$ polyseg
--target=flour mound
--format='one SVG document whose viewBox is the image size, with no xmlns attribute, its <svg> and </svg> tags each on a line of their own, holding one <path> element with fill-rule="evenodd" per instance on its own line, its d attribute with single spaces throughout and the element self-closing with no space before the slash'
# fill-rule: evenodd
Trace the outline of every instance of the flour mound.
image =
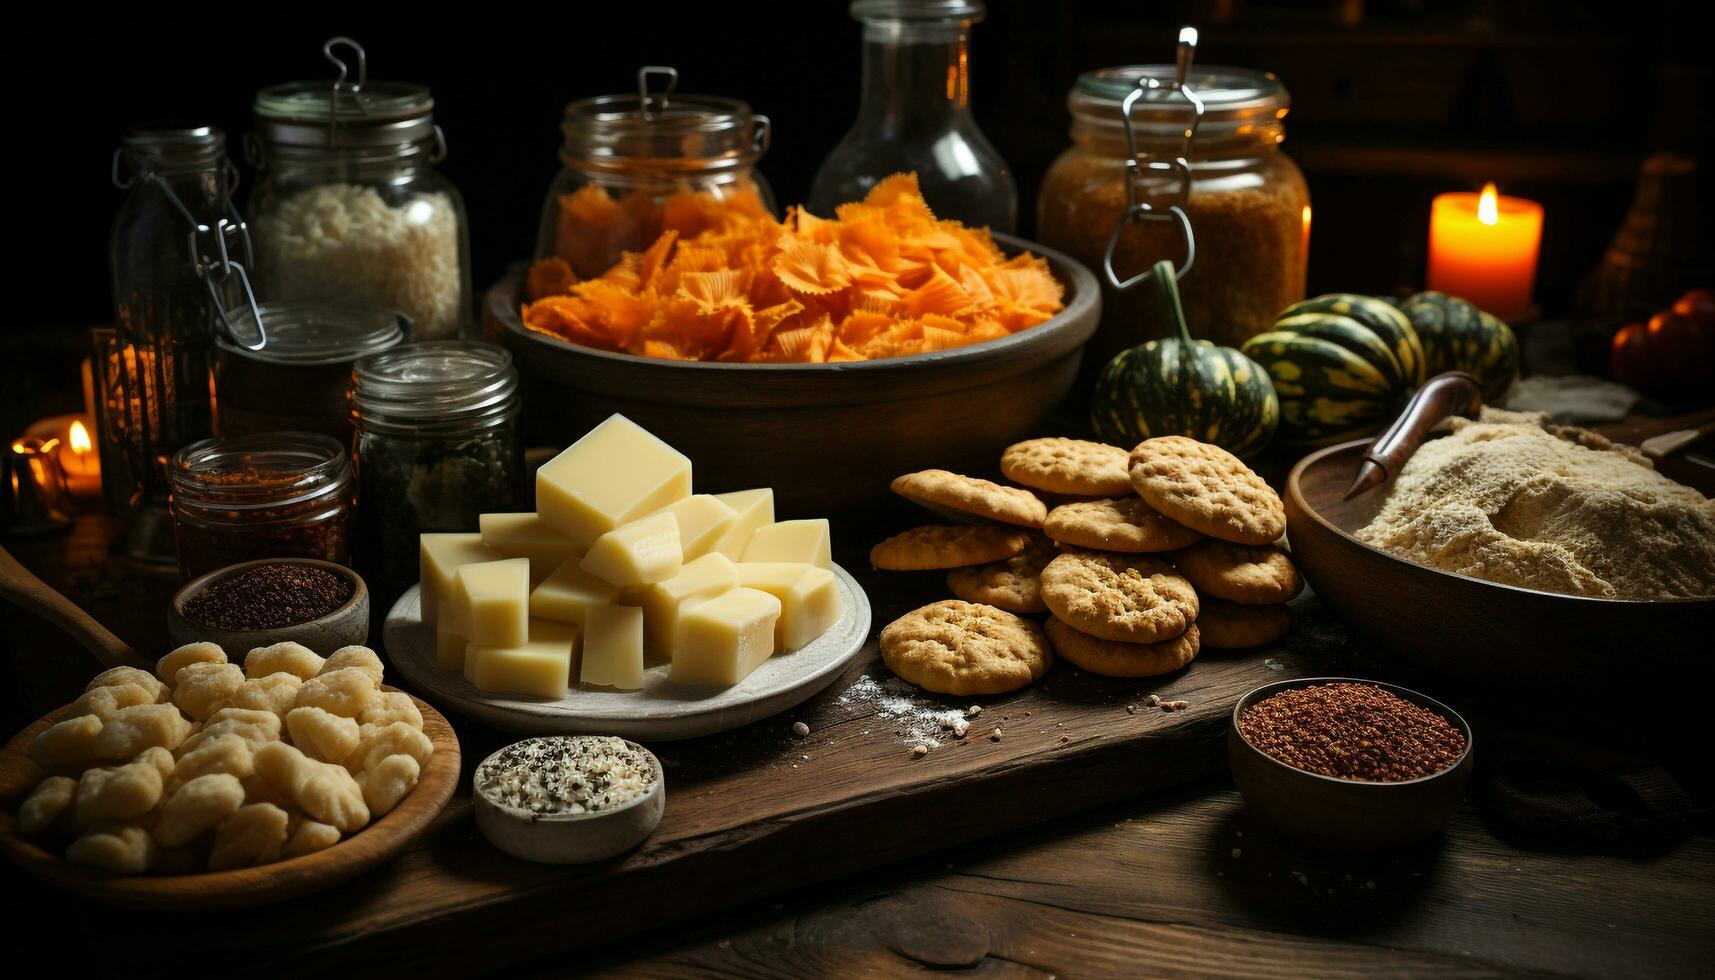
<svg viewBox="0 0 1715 980">
<path fill-rule="evenodd" d="M 1380 513 L 1355 536 L 1360 540 L 1431 567 L 1521 587 L 1595 597 L 1630 599 L 1698 598 L 1715 596 L 1715 502 L 1657 473 L 1641 455 L 1581 429 L 1545 429 L 1542 417 L 1485 411 L 1480 421 L 1456 420 L 1454 435 L 1424 443 L 1387 490 Z"/>
</svg>

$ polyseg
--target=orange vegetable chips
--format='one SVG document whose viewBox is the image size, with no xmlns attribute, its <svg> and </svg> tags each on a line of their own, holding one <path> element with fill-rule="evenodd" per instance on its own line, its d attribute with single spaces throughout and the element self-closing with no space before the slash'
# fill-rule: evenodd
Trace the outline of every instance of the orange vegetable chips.
<svg viewBox="0 0 1715 980">
<path fill-rule="evenodd" d="M 1041 258 L 1025 253 L 1007 260 L 986 231 L 936 219 L 923 200 L 914 174 L 898 174 L 879 183 L 862 202 L 840 206 L 831 221 L 795 207 L 777 223 L 752 195 L 717 200 L 705 194 L 675 194 L 662 205 L 662 231 L 646 249 L 624 252 L 620 261 L 596 277 L 579 280 L 576 262 L 554 257 L 534 264 L 528 275 L 523 320 L 529 329 L 578 344 L 608 350 L 672 359 L 809 363 L 847 362 L 935 351 L 995 339 L 1041 324 L 1061 309 L 1062 288 Z"/>
</svg>

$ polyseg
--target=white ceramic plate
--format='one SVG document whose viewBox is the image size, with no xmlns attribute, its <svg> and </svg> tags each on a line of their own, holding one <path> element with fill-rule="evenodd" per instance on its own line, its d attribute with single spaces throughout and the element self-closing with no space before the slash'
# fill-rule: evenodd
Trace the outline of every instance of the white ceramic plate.
<svg viewBox="0 0 1715 980">
<path fill-rule="evenodd" d="M 459 674 L 438 667 L 434 631 L 421 620 L 419 587 L 412 587 L 393 605 L 384 627 L 384 646 L 393 665 L 432 703 L 506 730 L 533 735 L 592 733 L 616 735 L 641 740 L 672 740 L 712 734 L 745 725 L 793 707 L 830 684 L 863 648 L 871 626 L 871 608 L 862 587 L 840 566 L 833 567 L 845 612 L 828 631 L 801 649 L 776 654 L 739 684 L 727 689 L 681 685 L 668 681 L 666 663 L 647 668 L 644 687 L 636 692 L 575 685 L 564 699 L 554 700 L 479 690 Z"/>
</svg>

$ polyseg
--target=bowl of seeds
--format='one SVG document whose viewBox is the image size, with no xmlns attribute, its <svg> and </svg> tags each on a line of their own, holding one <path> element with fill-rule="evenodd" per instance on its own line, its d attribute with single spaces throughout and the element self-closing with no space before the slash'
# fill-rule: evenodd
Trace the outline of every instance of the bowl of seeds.
<svg viewBox="0 0 1715 980">
<path fill-rule="evenodd" d="M 1461 800 L 1472 766 L 1472 732 L 1466 720 L 1444 704 L 1418 692 L 1388 684 L 1352 678 L 1322 677 L 1274 682 L 1249 691 L 1234 705 L 1227 751 L 1233 777 L 1246 802 L 1293 840 L 1315 847 L 1344 850 L 1366 850 L 1400 846 L 1422 840 L 1440 829 Z"/>
<path fill-rule="evenodd" d="M 306 558 L 272 558 L 244 562 L 219 568 L 185 584 L 174 594 L 168 613 L 168 635 L 175 646 L 208 640 L 232 651 L 244 651 L 287 641 L 296 642 L 324 656 L 344 646 L 363 645 L 368 640 L 371 600 L 366 584 L 356 572 L 336 563 Z"/>
<path fill-rule="evenodd" d="M 493 845 L 512 856 L 539 863 L 566 864 L 594 862 L 619 855 L 642 843 L 660 823 L 665 807 L 664 777 L 660 761 L 642 745 L 616 736 L 574 735 L 530 738 L 508 745 L 484 759 L 472 776 L 472 796 L 477 827 Z"/>
</svg>

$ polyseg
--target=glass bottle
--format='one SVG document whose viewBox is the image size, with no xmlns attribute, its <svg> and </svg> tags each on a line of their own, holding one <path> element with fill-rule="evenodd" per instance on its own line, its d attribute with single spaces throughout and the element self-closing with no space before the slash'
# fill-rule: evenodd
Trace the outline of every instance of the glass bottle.
<svg viewBox="0 0 1715 980">
<path fill-rule="evenodd" d="M 517 374 L 508 351 L 496 345 L 472 341 L 437 341 L 403 345 L 359 360 L 352 375 L 351 397 L 362 503 L 358 565 L 379 597 L 389 604 L 417 579 L 420 533 L 476 530 L 480 513 L 517 511 L 523 496 L 523 468 L 518 426 L 520 403 Z"/>
<path fill-rule="evenodd" d="M 1009 168 L 977 126 L 969 104 L 968 39 L 970 27 L 985 15 L 984 4 L 975 0 L 857 0 L 850 5 L 851 15 L 863 23 L 862 77 L 857 121 L 820 167 L 811 187 L 808 204 L 811 213 L 830 217 L 837 205 L 860 199 L 881 180 L 895 173 L 915 171 L 927 203 L 938 216 L 1011 234 L 1017 226 L 1017 189 Z"/>
<path fill-rule="evenodd" d="M 579 280 L 599 277 L 620 260 L 622 251 L 642 251 L 671 228 L 687 238 L 704 230 L 712 210 L 699 204 L 717 201 L 758 214 L 777 209 L 772 190 L 755 165 L 769 145 L 770 121 L 742 101 L 716 96 L 672 93 L 679 77 L 672 67 L 645 66 L 638 73 L 638 94 L 607 95 L 575 101 L 566 107 L 563 122 L 562 168 L 550 186 L 543 206 L 535 258 L 559 257 L 567 262 Z M 664 91 L 650 92 L 653 79 L 664 79 Z"/>
<path fill-rule="evenodd" d="M 349 445 L 354 434 L 347 396 L 353 365 L 359 358 L 391 348 L 405 341 L 410 324 L 402 315 L 389 310 L 297 302 L 260 304 L 260 310 L 266 329 L 266 344 L 252 351 L 224 336 L 218 339 L 214 361 L 215 427 L 218 435 L 231 436 L 286 430 L 321 432 Z M 252 330 L 247 313 L 239 313 L 240 336 Z"/>
<path fill-rule="evenodd" d="M 1195 238 L 1195 258 L 1178 285 L 1191 334 L 1231 348 L 1270 328 L 1281 310 L 1303 298 L 1310 212 L 1307 184 L 1295 163 L 1280 149 L 1291 96 L 1276 75 L 1256 70 L 1213 66 L 1194 69 L 1186 81 L 1205 106 L 1187 154 L 1189 184 L 1184 209 Z M 1174 222 L 1126 221 L 1128 171 L 1136 173 L 1136 191 L 1160 213 L 1177 203 L 1181 182 L 1170 165 L 1186 148 L 1188 100 L 1164 87 L 1176 78 L 1176 65 L 1143 65 L 1102 69 L 1081 75 L 1068 95 L 1072 144 L 1050 165 L 1038 198 L 1037 232 L 1042 244 L 1067 252 L 1096 270 L 1103 287 L 1102 325 L 1086 349 L 1084 367 L 1098 372 L 1117 352 L 1164 333 L 1163 313 L 1152 289 L 1119 291 L 1102 274 L 1106 251 L 1119 223 L 1126 222 L 1113 240 L 1113 266 L 1122 279 L 1146 270 L 1163 258 L 1185 265 L 1185 243 Z M 1132 107 L 1132 125 L 1143 166 L 1129 170 L 1122 103 L 1144 81 L 1145 94 Z"/>
<path fill-rule="evenodd" d="M 173 561 L 173 547 L 165 509 L 169 491 L 167 466 L 176 449 L 211 435 L 210 358 L 222 309 L 236 310 L 249 293 L 245 269 L 250 263 L 247 229 L 230 201 L 238 176 L 226 155 L 223 131 L 202 125 L 141 125 L 127 131 L 113 160 L 113 182 L 128 192 L 116 216 L 110 236 L 110 273 L 116 316 L 113 333 L 97 337 L 95 366 L 103 395 L 97 418 L 104 459 L 124 464 L 104 472 L 104 489 L 110 509 L 134 514 L 127 551 L 135 559 L 167 563 Z"/>
<path fill-rule="evenodd" d="M 446 139 L 433 117 L 434 100 L 428 88 L 411 83 L 367 80 L 364 50 L 348 38 L 334 38 L 322 49 L 340 73 L 336 82 L 294 81 L 259 90 L 253 105 L 255 131 L 245 150 L 259 178 L 247 205 L 258 257 L 257 290 L 268 301 L 307 301 L 395 310 L 411 318 L 420 339 L 456 338 L 472 324 L 473 310 L 466 211 L 460 192 L 434 166 L 446 156 Z M 341 44 L 356 52 L 356 81 L 349 81 L 347 67 L 333 52 Z"/>
<path fill-rule="evenodd" d="M 185 447 L 173 456 L 171 507 L 181 575 L 185 581 L 233 563 L 273 557 L 310 557 L 346 565 L 350 557 L 353 477 L 348 448 L 327 435 L 299 432 L 278 432 L 232 438 L 212 438 Z"/>
</svg>

